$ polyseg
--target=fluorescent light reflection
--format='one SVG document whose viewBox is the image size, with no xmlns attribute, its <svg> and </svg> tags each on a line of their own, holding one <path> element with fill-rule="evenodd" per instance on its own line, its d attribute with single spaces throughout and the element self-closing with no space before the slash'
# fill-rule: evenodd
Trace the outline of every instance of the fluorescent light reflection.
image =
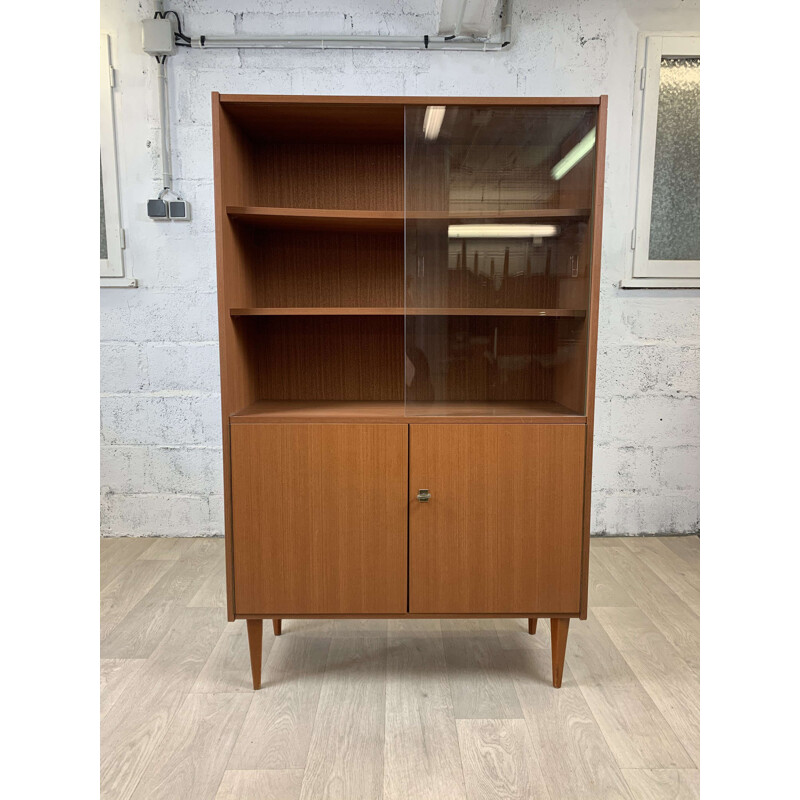
<svg viewBox="0 0 800 800">
<path fill-rule="evenodd" d="M 560 180 L 594 148 L 596 137 L 596 128 L 592 128 L 590 132 L 557 163 L 551 170 L 551 177 L 555 180 Z"/>
<path fill-rule="evenodd" d="M 453 239 L 476 238 L 539 238 L 556 236 L 560 233 L 560 229 L 557 225 L 538 224 L 456 224 L 448 226 L 448 237 Z"/>
<path fill-rule="evenodd" d="M 426 109 L 423 124 L 423 132 L 424 138 L 428 141 L 432 141 L 436 140 L 440 132 L 445 113 L 445 106 L 428 106 Z"/>
</svg>

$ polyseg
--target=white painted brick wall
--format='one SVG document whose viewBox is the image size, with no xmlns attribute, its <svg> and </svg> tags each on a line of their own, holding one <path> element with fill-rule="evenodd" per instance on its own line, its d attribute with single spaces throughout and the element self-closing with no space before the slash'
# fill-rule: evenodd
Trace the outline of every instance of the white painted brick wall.
<svg viewBox="0 0 800 800">
<path fill-rule="evenodd" d="M 160 224 L 147 220 L 143 203 L 160 189 L 154 60 L 141 52 L 139 21 L 153 12 L 149 0 L 109 0 L 101 5 L 101 27 L 114 35 L 123 219 L 130 245 L 125 255 L 142 288 L 101 291 L 101 352 L 102 532 L 107 535 L 214 535 L 223 533 L 210 92 L 246 93 L 511 95 L 610 95 L 600 319 L 592 531 L 598 533 L 629 534 L 696 531 L 699 524 L 699 297 L 691 291 L 621 291 L 616 286 L 631 255 L 628 243 L 633 220 L 631 197 L 631 146 L 636 38 L 639 30 L 693 30 L 700 26 L 697 0 L 518 0 L 514 5 L 515 46 L 504 52 L 490 54 L 356 51 L 181 51 L 169 61 L 174 167 L 178 188 L 192 204 L 192 222 Z M 341 33 L 424 34 L 436 30 L 437 0 L 213 0 L 174 0 L 165 5 L 178 11 L 188 33 Z"/>
</svg>

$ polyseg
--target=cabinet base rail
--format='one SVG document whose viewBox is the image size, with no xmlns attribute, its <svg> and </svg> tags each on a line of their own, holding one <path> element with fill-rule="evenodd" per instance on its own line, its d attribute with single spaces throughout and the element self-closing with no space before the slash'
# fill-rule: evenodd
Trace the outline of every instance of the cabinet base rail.
<svg viewBox="0 0 800 800">
<path fill-rule="evenodd" d="M 279 636 L 282 632 L 282 618 L 270 616 L 246 619 L 253 686 L 254 690 L 259 690 L 261 686 L 263 627 L 263 619 L 272 619 L 274 636 Z M 552 658 L 552 681 L 555 688 L 561 688 L 570 616 L 550 617 Z M 323 615 L 294 615 L 293 618 L 365 618 L 365 615 L 338 615 L 334 617 Z M 442 618 L 436 615 L 369 615 L 376 618 L 400 618 L 405 617 Z M 454 615 L 460 617 L 485 618 L 518 618 L 518 615 L 495 615 Z M 528 617 L 528 633 L 533 636 L 536 632 L 538 617 Z"/>
</svg>

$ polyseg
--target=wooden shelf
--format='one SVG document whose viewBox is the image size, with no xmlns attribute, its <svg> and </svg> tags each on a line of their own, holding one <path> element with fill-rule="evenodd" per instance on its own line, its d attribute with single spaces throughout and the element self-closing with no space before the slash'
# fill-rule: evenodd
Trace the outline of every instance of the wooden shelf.
<svg viewBox="0 0 800 800">
<path fill-rule="evenodd" d="M 269 228 L 284 228 L 302 230 L 359 231 L 384 232 L 403 232 L 405 219 L 417 221 L 437 221 L 446 222 L 488 220 L 568 220 L 587 219 L 591 213 L 590 208 L 529 209 L 496 211 L 432 212 L 412 212 L 407 215 L 402 211 L 259 207 L 255 206 L 226 206 L 227 217 L 250 225 Z"/>
<path fill-rule="evenodd" d="M 479 422 L 501 418 L 506 422 L 531 423 L 585 423 L 586 417 L 557 403 L 549 401 L 449 402 L 404 405 L 403 401 L 279 401 L 261 400 L 229 416 L 231 424 L 298 422 L 420 423 L 447 422 L 460 423 Z"/>
<path fill-rule="evenodd" d="M 286 208 L 243 206 L 227 206 L 227 217 L 258 227 L 306 230 L 328 230 L 342 232 L 368 231 L 373 232 L 402 232 L 404 228 L 404 215 L 402 211 L 382 211 Z"/>
<path fill-rule="evenodd" d="M 230 315 L 235 317 L 240 316 L 401 316 L 405 314 L 411 316 L 474 316 L 497 317 L 586 317 L 586 311 L 579 309 L 538 309 L 516 308 L 429 308 L 377 307 L 286 307 L 254 308 L 230 308 Z"/>
<path fill-rule="evenodd" d="M 450 222 L 461 221 L 492 220 L 562 220 L 585 219 L 591 215 L 591 208 L 554 208 L 550 209 L 522 209 L 493 211 L 489 210 L 454 212 L 421 211 L 408 213 L 408 218 L 414 220 L 438 220 Z"/>
</svg>

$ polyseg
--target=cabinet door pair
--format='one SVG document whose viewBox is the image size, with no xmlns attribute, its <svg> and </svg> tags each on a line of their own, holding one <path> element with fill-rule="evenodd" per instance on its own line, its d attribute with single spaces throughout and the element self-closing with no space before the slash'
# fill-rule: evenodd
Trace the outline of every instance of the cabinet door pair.
<svg viewBox="0 0 800 800">
<path fill-rule="evenodd" d="M 231 426 L 235 608 L 237 614 L 445 614 L 578 613 L 580 584 L 585 426 L 576 424 L 423 424 L 251 424 Z"/>
</svg>

